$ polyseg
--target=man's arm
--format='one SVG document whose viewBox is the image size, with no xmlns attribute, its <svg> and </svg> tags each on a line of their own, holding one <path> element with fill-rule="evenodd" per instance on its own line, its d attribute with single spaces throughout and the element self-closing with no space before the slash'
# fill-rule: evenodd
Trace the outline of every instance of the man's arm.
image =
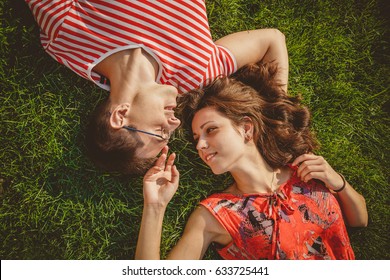
<svg viewBox="0 0 390 280">
<path fill-rule="evenodd" d="M 279 68 L 279 72 L 277 77 L 281 84 L 283 84 L 283 90 L 287 93 L 288 76 L 289 68 L 288 55 L 285 37 L 283 33 L 276 29 L 260 29 L 256 30 L 244 31 L 231 34 L 221 38 L 215 42 L 218 45 L 225 47 L 230 50 L 233 54 L 235 56 L 238 68 L 240 68 L 247 64 L 254 63 L 261 61 L 265 63 L 269 62 L 273 62 L 277 64 Z"/>
</svg>

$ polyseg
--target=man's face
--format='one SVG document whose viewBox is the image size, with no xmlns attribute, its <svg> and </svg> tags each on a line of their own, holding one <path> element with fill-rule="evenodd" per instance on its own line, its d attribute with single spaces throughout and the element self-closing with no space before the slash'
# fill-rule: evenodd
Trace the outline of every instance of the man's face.
<svg viewBox="0 0 390 280">
<path fill-rule="evenodd" d="M 177 90 L 175 87 L 168 85 L 154 84 L 143 89 L 146 93 L 138 95 L 134 100 L 130 110 L 129 118 L 136 128 L 153 134 L 162 135 L 171 135 L 176 128 L 180 125 L 180 120 L 175 117 L 174 110 L 176 107 L 176 98 L 178 94 Z M 140 132 L 128 132 L 131 133 L 137 133 L 140 138 L 144 143 L 143 147 L 138 149 L 137 156 L 141 158 L 151 158 L 156 157 L 167 144 L 169 139 L 162 139 L 159 137 Z"/>
</svg>

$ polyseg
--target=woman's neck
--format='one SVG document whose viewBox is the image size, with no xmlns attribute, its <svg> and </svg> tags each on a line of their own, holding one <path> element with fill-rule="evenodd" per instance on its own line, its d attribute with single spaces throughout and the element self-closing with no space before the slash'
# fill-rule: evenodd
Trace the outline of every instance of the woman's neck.
<svg viewBox="0 0 390 280">
<path fill-rule="evenodd" d="M 291 173 L 288 167 L 277 168 L 273 168 L 265 162 L 265 160 L 261 157 L 260 159 L 254 162 L 247 162 L 243 168 L 239 170 L 238 169 L 231 172 L 235 182 L 227 191 L 229 192 L 245 194 L 252 193 L 273 193 L 278 189 L 280 185 L 284 183 L 291 177 Z"/>
</svg>

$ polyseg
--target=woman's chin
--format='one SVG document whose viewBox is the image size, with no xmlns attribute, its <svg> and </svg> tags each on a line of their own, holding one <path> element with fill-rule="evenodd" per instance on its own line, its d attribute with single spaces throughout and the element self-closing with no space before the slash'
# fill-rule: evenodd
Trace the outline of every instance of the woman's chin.
<svg viewBox="0 0 390 280">
<path fill-rule="evenodd" d="M 220 175 L 226 173 L 226 171 L 224 170 L 213 168 L 215 169 L 211 168 L 212 171 L 214 175 Z"/>
</svg>

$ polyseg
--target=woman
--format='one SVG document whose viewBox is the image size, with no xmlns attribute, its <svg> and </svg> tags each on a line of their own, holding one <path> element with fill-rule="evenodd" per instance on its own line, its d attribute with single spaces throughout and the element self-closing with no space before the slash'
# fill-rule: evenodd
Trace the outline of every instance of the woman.
<svg viewBox="0 0 390 280">
<path fill-rule="evenodd" d="M 220 256 L 226 259 L 354 259 L 354 254 L 347 233 L 338 199 L 348 224 L 352 226 L 367 226 L 367 213 L 364 198 L 354 190 L 341 174 L 337 173 L 323 158 L 312 153 L 318 144 L 309 129 L 310 117 L 309 110 L 300 104 L 299 99 L 287 96 L 275 80 L 276 70 L 274 66 L 251 65 L 244 68 L 232 78 L 220 78 L 202 92 L 185 96 L 182 108 L 183 121 L 189 131 L 200 157 L 212 170 L 214 174 L 230 173 L 235 181 L 222 192 L 214 194 L 203 200 L 191 215 L 181 238 L 167 257 L 173 259 L 201 259 L 211 243 L 216 243 Z M 136 259 L 159 259 L 161 231 L 164 212 L 178 185 L 179 173 L 173 164 L 175 155 L 171 154 L 167 160 L 167 148 L 165 148 L 157 163 L 144 177 L 144 211 L 136 254 Z"/>
</svg>

